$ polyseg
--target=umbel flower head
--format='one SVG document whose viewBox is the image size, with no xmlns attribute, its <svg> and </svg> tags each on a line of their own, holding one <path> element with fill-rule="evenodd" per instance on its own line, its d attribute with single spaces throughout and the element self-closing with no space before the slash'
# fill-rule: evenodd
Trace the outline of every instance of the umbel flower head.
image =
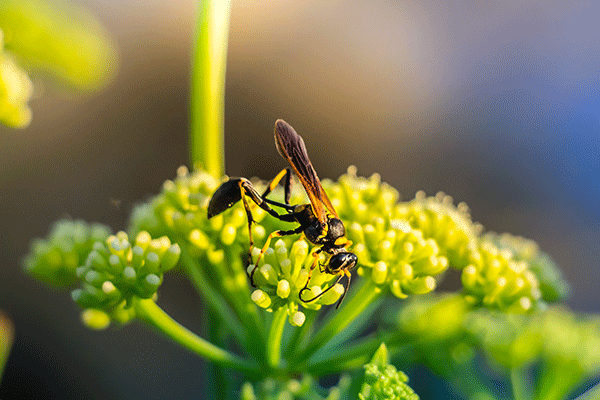
<svg viewBox="0 0 600 400">
<path fill-rule="evenodd" d="M 399 298 L 432 292 L 446 270 L 451 266 L 463 272 L 464 295 L 474 304 L 505 310 L 523 311 L 535 308 L 540 292 L 535 274 L 529 269 L 527 261 L 508 256 L 508 251 L 495 250 L 480 237 L 481 227 L 472 222 L 466 204 L 453 205 L 451 197 L 441 194 L 431 198 L 420 192 L 411 202 L 399 202 L 399 193 L 374 174 L 370 178 L 358 177 L 353 166 L 336 182 L 323 179 L 323 185 L 346 228 L 346 236 L 354 243 L 348 250 L 358 256 L 358 274 L 364 279 L 371 280 L 382 294 L 391 293 Z M 333 285 L 338 276 L 322 273 L 317 265 L 303 295 L 303 300 L 311 299 L 331 287 L 327 293 L 313 302 L 302 302 L 297 295 L 306 284 L 316 247 L 297 235 L 281 237 L 267 248 L 254 273 L 257 288 L 250 287 L 247 276 L 254 268 L 248 269 L 248 264 L 254 264 L 268 234 L 279 229 L 295 228 L 273 217 L 248 200 L 254 221 L 251 230 L 255 245 L 249 262 L 249 237 L 246 213 L 241 201 L 222 213 L 207 219 L 207 204 L 221 181 L 200 170 L 190 174 L 186 167 L 180 167 L 175 180 L 166 181 L 160 194 L 147 203 L 137 207 L 130 223 L 132 235 L 144 229 L 155 236 L 166 235 L 186 246 L 186 251 L 198 262 L 210 283 L 225 294 L 225 299 L 251 299 L 257 306 L 270 310 L 286 307 L 292 325 L 301 325 L 305 317 L 300 308 L 318 309 L 323 305 L 335 303 L 344 293 L 344 285 Z M 292 187 L 291 204 L 305 204 L 309 201 L 299 184 Z M 283 191 L 279 186 L 270 195 L 273 200 L 283 199 Z M 253 180 L 253 186 L 260 192 L 267 186 L 266 182 Z M 317 263 L 328 262 L 322 253 Z"/>
<path fill-rule="evenodd" d="M 146 299 L 154 296 L 163 279 L 163 274 L 171 269 L 177 264 L 181 251 L 177 244 L 172 244 L 166 236 L 153 240 L 148 232 L 140 232 L 132 244 L 125 232 L 120 232 L 111 236 L 104 242 L 96 242 L 83 265 L 77 268 L 76 273 L 82 284 L 81 288 L 72 291 L 72 297 L 81 307 L 97 309 L 111 310 L 116 306 L 125 304 L 135 297 Z"/>
<path fill-rule="evenodd" d="M 83 263 L 97 241 L 104 241 L 111 233 L 107 226 L 97 223 L 87 223 L 81 220 L 64 219 L 54 223 L 47 237 L 43 239 L 39 238 L 33 240 L 30 245 L 30 252 L 23 260 L 24 267 L 27 273 L 40 280 L 58 287 L 72 287 L 78 280 L 76 269 Z"/>
<path fill-rule="evenodd" d="M 568 295 L 569 289 L 569 285 L 564 279 L 561 272 L 549 255 L 541 251 L 536 242 L 519 236 L 515 236 L 508 233 L 498 234 L 491 232 L 484 234 L 483 239 L 493 243 L 500 249 L 511 251 L 514 257 L 517 261 L 527 261 L 529 268 L 537 277 L 543 300 L 547 302 L 553 302 L 562 300 Z"/>
<path fill-rule="evenodd" d="M 536 275 L 530 270 L 527 261 L 517 259 L 510 250 L 499 248 L 489 240 L 481 239 L 478 245 L 477 251 L 471 254 L 470 264 L 462 270 L 462 281 L 467 298 L 475 304 L 482 305 L 488 308 L 504 310 L 517 313 L 527 312 L 535 308 L 536 303 L 541 299 L 541 293 Z"/>
<path fill-rule="evenodd" d="M 351 249 L 358 256 L 359 266 L 358 273 L 367 279 L 371 279 L 380 289 L 387 289 L 398 298 L 405 298 L 411 294 L 422 294 L 432 292 L 436 286 L 436 277 L 444 272 L 449 267 L 448 259 L 441 253 L 440 248 L 435 239 L 426 237 L 406 216 L 399 211 L 405 204 L 398 202 L 399 196 L 398 192 L 387 184 L 382 183 L 379 174 L 374 174 L 369 178 L 357 177 L 355 167 L 350 167 L 346 175 L 341 176 L 337 184 L 325 180 L 324 185 L 330 194 L 333 204 L 347 227 L 347 235 L 356 245 Z"/>
</svg>

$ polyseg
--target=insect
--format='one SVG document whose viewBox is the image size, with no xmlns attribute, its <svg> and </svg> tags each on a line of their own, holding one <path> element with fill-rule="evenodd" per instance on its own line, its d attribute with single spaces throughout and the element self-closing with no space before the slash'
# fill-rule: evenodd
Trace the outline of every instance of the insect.
<svg viewBox="0 0 600 400">
<path fill-rule="evenodd" d="M 248 203 L 248 198 L 275 218 L 285 222 L 294 222 L 300 224 L 297 228 L 290 230 L 276 230 L 269 235 L 250 274 L 250 282 L 254 287 L 254 275 L 260 259 L 268 249 L 272 238 L 303 233 L 310 242 L 320 247 L 312 253 L 314 259 L 309 270 L 307 282 L 299 294 L 300 300 L 304 302 L 314 301 L 333 288 L 345 275 L 348 279 L 344 292 L 336 307 L 337 309 L 345 296 L 351 280 L 351 270 L 357 263 L 357 256 L 346 249 L 352 244 L 345 236 L 345 228 L 324 190 L 318 177 L 308 157 L 303 138 L 287 123 L 280 119 L 275 122 L 275 141 L 279 154 L 289 162 L 309 197 L 310 204 L 290 205 L 291 185 L 291 168 L 283 169 L 270 183 L 262 195 L 253 187 L 250 181 L 244 178 L 233 178 L 222 184 L 215 192 L 208 205 L 208 218 L 219 214 L 232 206 L 241 199 L 247 215 L 250 244 L 249 264 L 251 264 L 251 252 L 254 246 L 251 230 L 251 226 L 254 221 Z M 304 299 L 302 295 L 308 288 L 312 273 L 318 262 L 318 255 L 323 252 L 330 255 L 328 262 L 319 265 L 321 272 L 339 276 L 336 282 L 319 294 L 309 299 Z M 284 203 L 271 200 L 267 197 L 284 179 Z M 283 208 L 287 213 L 279 214 L 271 206 Z"/>
</svg>

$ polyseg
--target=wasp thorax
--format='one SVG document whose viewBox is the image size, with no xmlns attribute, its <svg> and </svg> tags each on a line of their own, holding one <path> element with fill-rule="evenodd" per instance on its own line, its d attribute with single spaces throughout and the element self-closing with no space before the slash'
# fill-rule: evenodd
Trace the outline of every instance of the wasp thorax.
<svg viewBox="0 0 600 400">
<path fill-rule="evenodd" d="M 335 240 L 341 237 L 345 236 L 345 229 L 344 225 L 340 219 L 336 218 L 330 218 L 328 221 L 329 228 L 327 234 L 327 239 L 336 241 Z"/>
</svg>

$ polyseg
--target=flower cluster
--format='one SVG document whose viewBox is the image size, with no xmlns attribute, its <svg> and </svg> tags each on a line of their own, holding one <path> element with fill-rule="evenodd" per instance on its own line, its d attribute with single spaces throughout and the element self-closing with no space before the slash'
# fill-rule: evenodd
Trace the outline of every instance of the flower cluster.
<svg viewBox="0 0 600 400">
<path fill-rule="evenodd" d="M 534 241 L 518 236 L 514 236 L 508 233 L 498 234 L 490 232 L 484 235 L 482 239 L 493 242 L 500 249 L 506 249 L 511 251 L 517 261 L 526 261 L 531 271 L 535 274 L 539 282 L 539 287 L 544 301 L 551 302 L 562 300 L 567 296 L 569 289 L 568 283 L 564 279 L 561 272 L 556 265 L 550 256 L 540 250 L 538 245 Z"/>
<path fill-rule="evenodd" d="M 411 227 L 422 232 L 423 236 L 428 239 L 434 239 L 440 248 L 440 254 L 448 259 L 450 267 L 461 270 L 469 264 L 469 259 L 476 247 L 479 234 L 481 230 L 481 226 L 472 222 L 468 207 L 464 202 L 454 206 L 452 197 L 440 192 L 433 197 L 429 197 L 422 191 L 418 191 L 413 201 L 400 204 L 394 211 L 394 217 L 406 220 L 410 223 Z"/>
<path fill-rule="evenodd" d="M 364 381 L 358 397 L 361 400 L 392 399 L 405 400 L 419 400 L 419 396 L 407 385 L 408 377 L 401 371 L 397 371 L 396 367 L 390 364 L 388 358 L 387 349 L 383 343 L 375 354 L 370 363 L 364 366 L 365 370 Z"/>
<path fill-rule="evenodd" d="M 4 37 L 2 29 L 0 29 L 0 123 L 13 127 L 24 127 L 28 125 L 31 119 L 31 111 L 27 103 L 30 99 L 33 93 L 33 86 L 26 72 L 19 67 L 11 55 L 4 51 Z"/>
<path fill-rule="evenodd" d="M 439 279 L 450 266 L 461 271 L 465 295 L 472 303 L 498 309 L 521 312 L 535 308 L 541 293 L 536 275 L 529 266 L 532 259 L 518 257 L 506 248 L 496 246 L 489 236 L 481 236 L 482 227 L 472 222 L 466 204 L 454 205 L 451 198 L 442 193 L 430 198 L 420 191 L 412 202 L 399 202 L 399 193 L 374 174 L 370 178 L 358 177 L 353 166 L 336 182 L 324 180 L 323 185 L 346 228 L 346 235 L 354 244 L 348 249 L 358 256 L 358 274 L 374 283 L 384 293 L 391 293 L 400 298 L 434 291 Z M 289 228 L 249 201 L 253 216 L 252 236 L 257 246 L 249 256 L 249 237 L 246 214 L 241 201 L 230 209 L 210 219 L 206 215 L 207 204 L 221 182 L 203 171 L 191 173 L 184 167 L 180 167 L 176 180 L 164 182 L 162 193 L 148 203 L 138 206 L 131 221 L 131 233 L 147 230 L 154 235 L 167 235 L 189 245 L 190 254 L 212 271 L 206 275 L 215 287 L 228 293 L 227 300 L 242 302 L 250 297 L 258 306 L 271 310 L 286 306 L 292 325 L 301 325 L 305 318 L 298 306 L 317 309 L 322 305 L 332 304 L 343 295 L 344 287 L 339 283 L 317 300 L 307 303 L 300 301 L 298 294 L 306 285 L 314 249 L 305 241 L 293 236 L 279 239 L 267 249 L 258 266 L 253 266 L 262 243 L 271 231 Z M 332 286 L 338 277 L 321 273 L 318 267 L 313 270 L 304 298 L 313 298 Z M 297 184 L 292 191 L 291 204 L 307 203 L 306 196 Z M 246 277 L 253 269 L 258 289 L 252 291 Z M 259 192 L 267 186 L 263 181 L 252 181 Z M 282 189 L 277 187 L 271 195 L 276 199 L 282 197 Z M 321 254 L 318 264 L 327 262 Z"/>
<path fill-rule="evenodd" d="M 526 312 L 531 310 L 541 298 L 541 293 L 536 275 L 530 270 L 527 261 L 516 259 L 511 251 L 506 249 L 500 249 L 490 241 L 482 239 L 479 244 L 477 251 L 471 255 L 471 264 L 464 268 L 461 277 L 466 296 L 475 304 L 480 304 L 488 308 L 495 308 L 516 313 Z"/>
<path fill-rule="evenodd" d="M 351 250 L 358 256 L 359 266 L 358 273 L 367 279 L 371 279 L 380 288 L 388 288 L 396 297 L 405 298 L 410 294 L 421 294 L 433 291 L 436 286 L 436 277 L 448 268 L 448 258 L 443 255 L 435 239 L 426 237 L 421 230 L 412 225 L 406 215 L 401 212 L 404 205 L 398 202 L 399 196 L 396 190 L 381 181 L 379 175 L 375 174 L 369 178 L 357 177 L 356 168 L 350 167 L 346 175 L 341 176 L 337 185 L 326 180 L 325 185 L 331 195 L 332 202 L 347 227 L 347 236 L 356 244 Z"/>
<path fill-rule="evenodd" d="M 339 384 L 326 390 L 319 387 L 318 383 L 309 375 L 303 375 L 301 379 L 292 379 L 285 381 L 279 381 L 272 379 L 267 379 L 254 385 L 247 381 L 242 387 L 240 398 L 242 400 L 279 400 L 283 399 L 290 400 L 318 399 L 329 400 L 339 400 L 349 398 L 348 393 L 351 382 L 349 376 L 341 376 Z"/>
<path fill-rule="evenodd" d="M 76 269 L 83 264 L 87 256 L 92 250 L 94 243 L 98 241 L 104 241 L 111 233 L 107 226 L 97 223 L 89 224 L 80 220 L 65 219 L 56 222 L 51 229 L 47 238 L 42 239 L 38 238 L 33 240 L 30 245 L 30 252 L 23 260 L 24 267 L 27 273 L 44 282 L 61 287 L 69 287 L 74 285 L 78 280 Z"/>
<path fill-rule="evenodd" d="M 104 242 L 96 242 L 83 265 L 77 268 L 76 273 L 83 286 L 72 291 L 72 297 L 81 307 L 88 308 L 110 310 L 116 306 L 127 303 L 133 296 L 146 299 L 154 296 L 163 279 L 163 274 L 177 264 L 181 250 L 177 244 L 172 244 L 166 236 L 153 240 L 148 232 L 140 232 L 137 236 L 134 243 L 130 243 L 127 233 L 120 232 L 111 236 Z"/>
</svg>

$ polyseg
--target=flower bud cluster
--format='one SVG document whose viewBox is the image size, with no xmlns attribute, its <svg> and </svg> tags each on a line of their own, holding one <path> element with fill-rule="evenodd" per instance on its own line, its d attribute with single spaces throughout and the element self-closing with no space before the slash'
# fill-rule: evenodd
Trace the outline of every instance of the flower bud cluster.
<svg viewBox="0 0 600 400">
<path fill-rule="evenodd" d="M 450 267 L 461 270 L 469 264 L 469 258 L 476 248 L 478 236 L 481 229 L 479 225 L 472 222 L 468 207 L 464 202 L 454 206 L 452 197 L 440 192 L 434 197 L 427 197 L 424 191 L 418 191 L 413 201 L 399 204 L 394 210 L 394 218 L 400 218 L 408 221 L 412 228 L 420 230 L 425 238 L 435 240 L 440 248 L 440 254 L 448 259 Z"/>
<path fill-rule="evenodd" d="M 302 300 L 309 300 L 328 290 L 315 300 L 308 302 L 299 301 L 300 292 L 306 285 L 310 268 L 315 256 L 311 256 L 309 244 L 304 240 L 296 240 L 289 250 L 284 241 L 280 239 L 275 244 L 274 248 L 268 248 L 265 254 L 260 261 L 254 273 L 254 282 L 260 288 L 253 291 L 251 299 L 260 307 L 270 309 L 276 309 L 283 306 L 288 307 L 289 321 L 292 325 L 299 326 L 303 324 L 305 319 L 305 314 L 297 309 L 300 304 L 305 308 L 317 310 L 323 305 L 329 305 L 335 303 L 344 292 L 344 285 L 335 282 L 338 276 L 321 272 L 318 265 L 314 268 L 307 290 L 302 293 Z M 325 263 L 327 259 L 325 255 L 320 254 L 317 263 Z M 260 250 L 256 248 L 253 254 L 253 261 L 255 261 Z M 248 268 L 249 275 L 256 266 L 252 263 Z M 330 285 L 335 285 L 329 291 Z"/>
<path fill-rule="evenodd" d="M 347 249 L 358 256 L 358 274 L 373 281 L 379 288 L 387 288 L 397 297 L 404 298 L 411 294 L 424 294 L 434 290 L 438 279 L 451 266 L 462 271 L 465 293 L 472 302 L 488 307 L 521 312 L 534 308 L 541 292 L 535 274 L 528 267 L 530 259 L 519 258 L 506 248 L 496 246 L 491 239 L 480 236 L 481 227 L 472 222 L 466 204 L 453 205 L 451 198 L 442 193 L 430 198 L 421 192 L 411 202 L 399 202 L 399 193 L 374 174 L 370 178 L 358 177 L 353 166 L 336 182 L 324 180 L 323 185 L 336 211 L 344 222 L 347 236 L 354 244 Z M 289 254 L 298 257 L 297 235 L 281 237 L 266 253 L 256 271 L 258 290 L 251 291 L 247 281 L 249 239 L 246 213 L 241 201 L 225 212 L 208 219 L 206 213 L 208 202 L 221 182 L 203 171 L 191 173 L 185 167 L 181 167 L 175 180 L 165 182 L 162 193 L 148 204 L 137 207 L 131 224 L 133 233 L 143 229 L 154 235 L 167 235 L 189 242 L 190 252 L 200 260 L 200 264 L 209 268 L 215 284 L 230 293 L 254 300 L 261 308 L 274 309 L 286 303 L 290 309 L 290 319 L 297 313 L 298 303 L 310 308 L 334 302 L 333 298 L 342 294 L 341 284 L 315 303 L 299 303 L 297 293 L 305 283 L 313 256 L 307 256 L 293 265 L 299 269 L 288 267 Z M 295 227 L 270 216 L 248 199 L 253 218 L 252 234 L 256 247 L 261 248 L 269 233 L 279 229 L 287 230 Z M 309 288 L 316 296 L 338 277 L 319 273 L 318 265 L 314 270 Z M 304 204 L 308 202 L 301 186 L 296 184 L 292 191 L 291 204 Z M 282 187 L 277 187 L 270 196 L 278 201 L 283 198 Z M 254 181 L 253 184 L 260 193 L 266 186 L 264 182 Z M 321 254 L 320 264 L 328 262 Z M 273 207 L 280 214 L 286 211 Z M 313 247 L 305 253 L 312 254 Z"/>
<path fill-rule="evenodd" d="M 365 373 L 362 387 L 358 397 L 361 400 L 391 399 L 406 400 L 419 400 L 419 396 L 407 385 L 408 377 L 402 371 L 398 371 L 394 365 L 389 364 L 386 346 L 382 345 L 376 353 L 370 363 L 364 365 Z"/>
<path fill-rule="evenodd" d="M 0 122 L 8 126 L 20 128 L 27 126 L 31 119 L 31 110 L 27 104 L 33 93 L 33 85 L 26 72 L 19 67 L 11 56 L 4 49 L 3 31 L 0 28 Z"/>
<path fill-rule="evenodd" d="M 315 398 L 331 400 L 340 400 L 348 398 L 351 380 L 347 375 L 341 377 L 338 385 L 327 389 L 321 388 L 315 380 L 309 375 L 303 375 L 300 379 L 290 379 L 286 381 L 280 381 L 270 378 L 268 378 L 261 382 L 253 384 L 247 381 L 242 387 L 240 398 L 242 400 L 289 400 Z M 321 396 L 322 393 L 325 397 Z"/>
<path fill-rule="evenodd" d="M 81 306 L 88 309 L 98 309 L 110 312 L 118 312 L 122 316 L 121 311 L 126 312 L 128 303 L 134 296 L 145 299 L 153 297 L 163 280 L 163 274 L 174 267 L 177 263 L 181 252 L 178 244 L 172 244 L 166 236 L 155 240 L 146 232 L 140 232 L 134 242 L 130 242 L 127 234 L 122 231 L 101 242 L 96 242 L 83 265 L 77 268 L 76 273 L 81 283 L 81 287 L 72 291 L 72 298 Z"/>
<path fill-rule="evenodd" d="M 423 294 L 433 291 L 436 286 L 436 277 L 448 268 L 448 258 L 443 255 L 435 239 L 425 237 L 422 231 L 411 225 L 406 214 L 402 213 L 403 204 L 398 202 L 399 195 L 395 189 L 380 181 L 379 175 L 375 174 L 369 178 L 357 177 L 355 167 L 350 167 L 347 174 L 341 177 L 338 186 L 326 181 L 326 187 L 331 195 L 332 202 L 341 217 L 346 223 L 346 235 L 356 244 L 350 249 L 358 256 L 359 266 L 358 273 L 370 279 L 380 287 L 388 287 L 395 296 L 404 298 L 411 294 Z"/>
<path fill-rule="evenodd" d="M 444 376 L 455 376 L 462 371 L 469 371 L 465 364 L 473 361 L 475 353 L 480 349 L 496 364 L 509 369 L 518 368 L 543 359 L 545 367 L 550 369 L 549 373 L 559 375 L 549 379 L 561 379 L 566 367 L 581 377 L 588 378 L 600 373 L 600 319 L 596 316 L 578 316 L 563 307 L 553 307 L 546 310 L 528 314 L 512 314 L 481 308 L 474 308 L 465 297 L 455 295 L 415 297 L 400 312 L 398 321 L 401 333 L 415 339 L 415 353 L 420 361 L 436 372 Z"/>
<path fill-rule="evenodd" d="M 511 251 L 517 261 L 526 261 L 530 270 L 536 275 L 542 295 L 542 299 L 547 302 L 553 302 L 562 300 L 567 296 L 569 289 L 569 285 L 564 279 L 561 272 L 556 265 L 550 256 L 540 250 L 538 245 L 534 241 L 518 236 L 514 236 L 508 233 L 498 234 L 489 232 L 484 235 L 482 239 L 493 242 L 500 249 L 506 249 Z"/>
<path fill-rule="evenodd" d="M 517 313 L 522 313 L 534 309 L 541 297 L 541 293 L 536 275 L 530 270 L 527 261 L 516 259 L 511 251 L 506 249 L 500 249 L 489 240 L 483 239 L 479 242 L 477 251 L 471 255 L 470 264 L 462 270 L 462 282 L 466 297 L 475 304 L 482 305 L 488 308 L 502 310 Z"/>
<path fill-rule="evenodd" d="M 47 238 L 43 239 L 38 238 L 33 240 L 30 245 L 30 252 L 23 260 L 24 267 L 27 273 L 44 282 L 61 287 L 69 287 L 74 285 L 78 279 L 76 272 L 77 267 L 83 264 L 87 256 L 92 250 L 94 243 L 98 241 L 104 241 L 111 233 L 109 228 L 104 225 L 96 223 L 89 224 L 80 220 L 75 221 L 68 219 L 55 222 Z"/>
</svg>

